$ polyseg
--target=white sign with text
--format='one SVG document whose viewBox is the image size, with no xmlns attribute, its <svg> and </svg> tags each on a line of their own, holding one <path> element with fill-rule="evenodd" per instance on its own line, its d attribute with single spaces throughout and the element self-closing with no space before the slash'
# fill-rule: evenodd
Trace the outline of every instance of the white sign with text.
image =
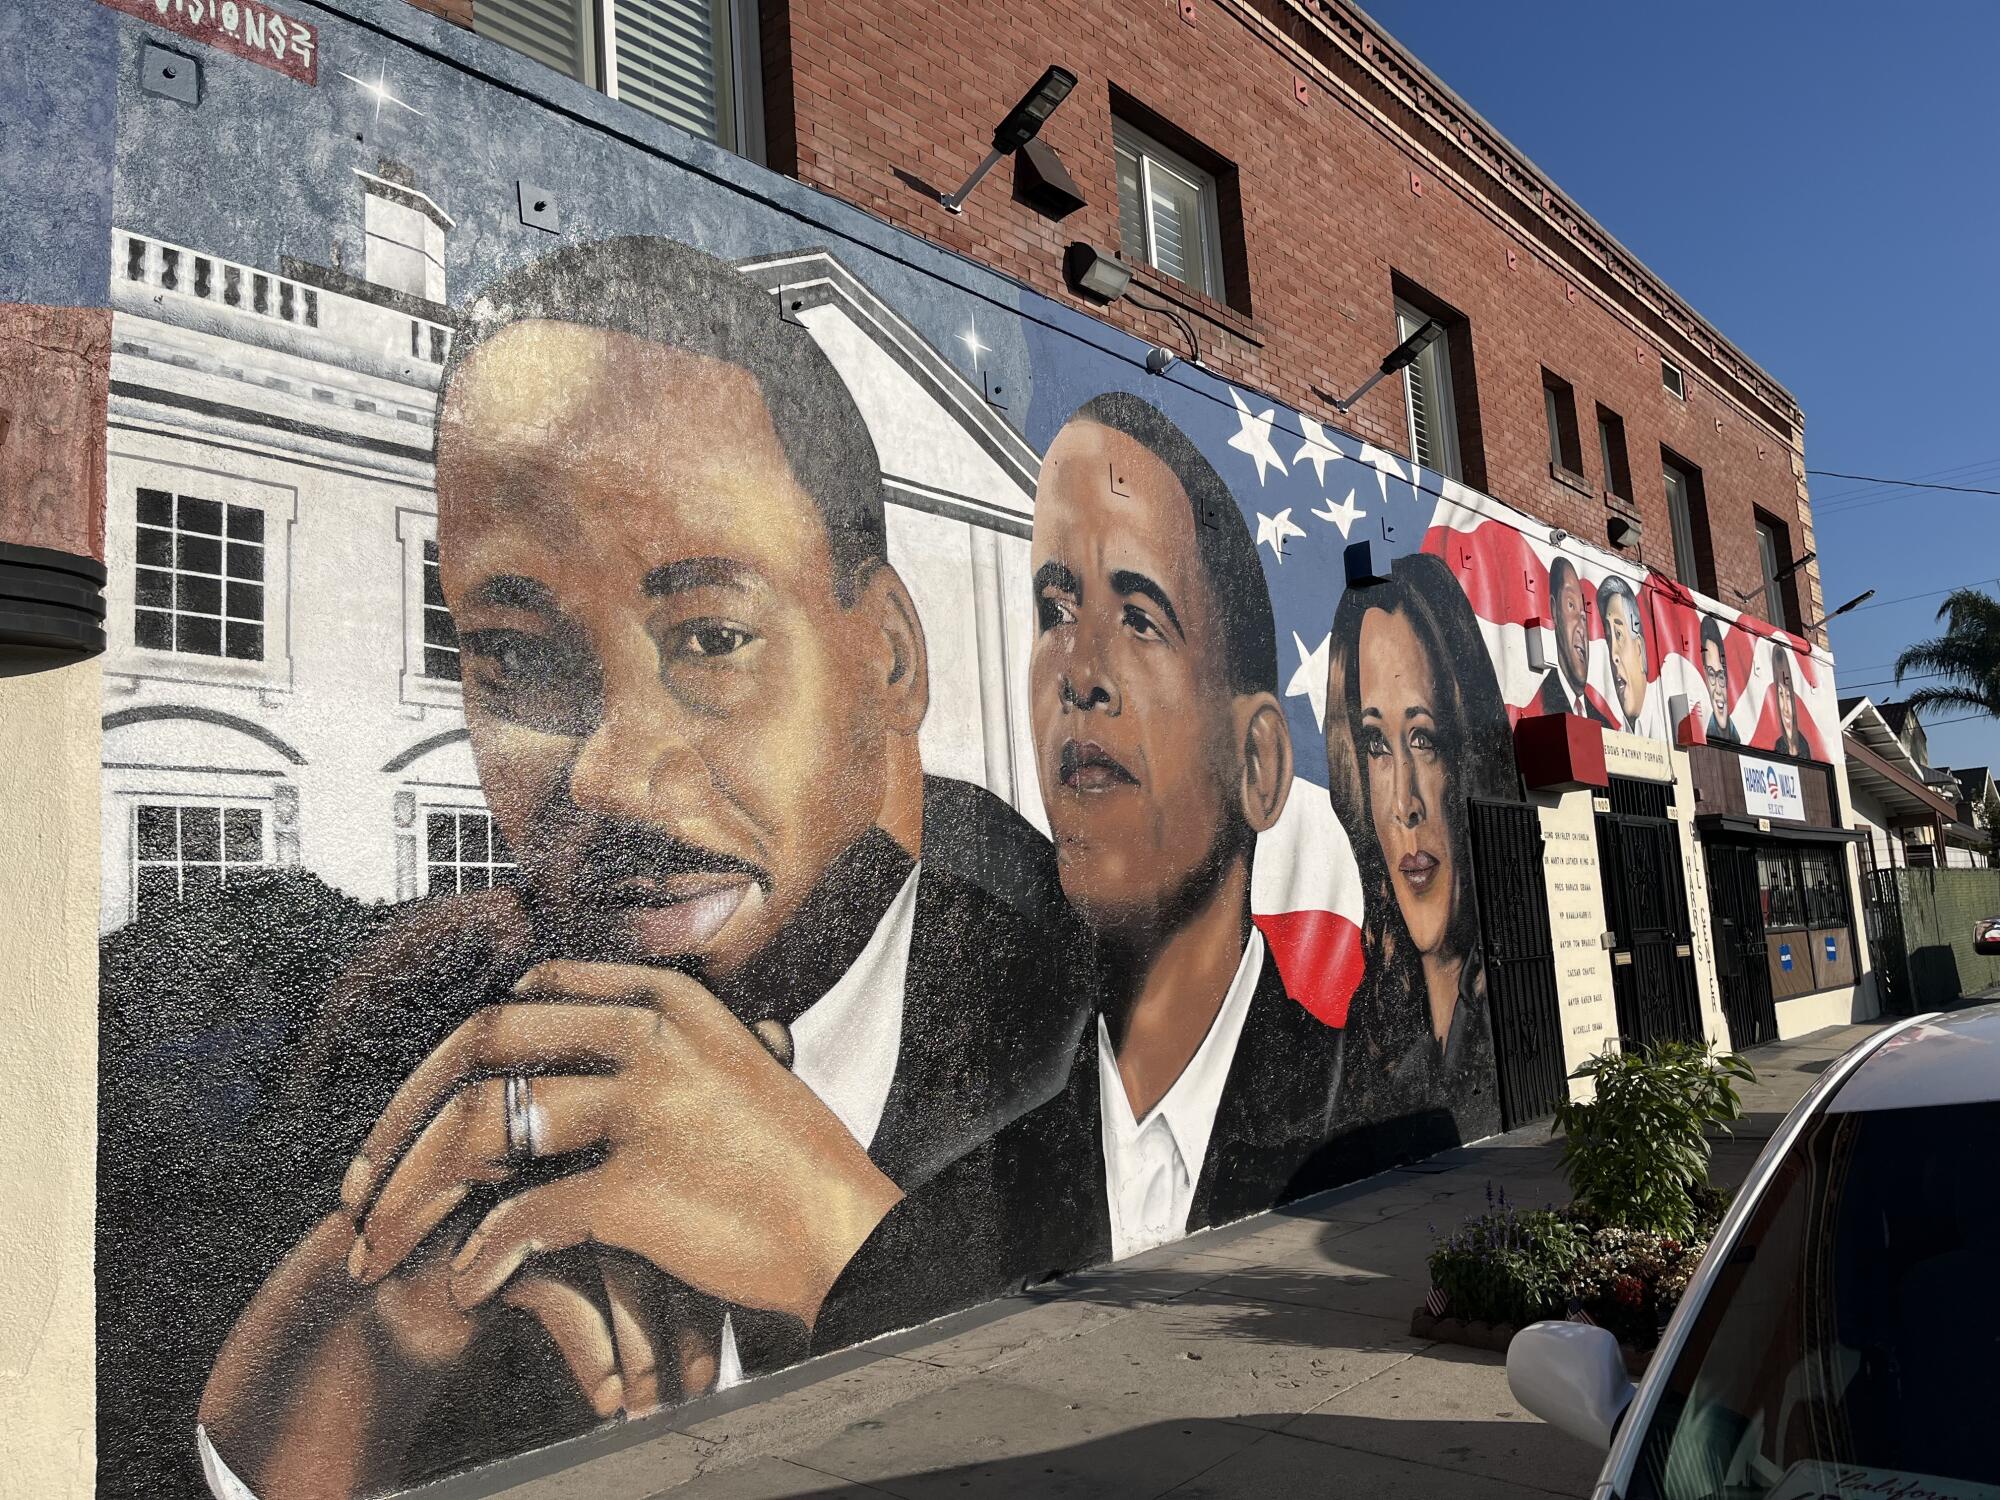
<svg viewBox="0 0 2000 1500">
<path fill-rule="evenodd" d="M 1772 761 L 1743 758 L 1740 762 L 1746 810 L 1752 816 L 1804 820 L 1805 810 L 1799 774 L 1797 767 Z"/>
</svg>

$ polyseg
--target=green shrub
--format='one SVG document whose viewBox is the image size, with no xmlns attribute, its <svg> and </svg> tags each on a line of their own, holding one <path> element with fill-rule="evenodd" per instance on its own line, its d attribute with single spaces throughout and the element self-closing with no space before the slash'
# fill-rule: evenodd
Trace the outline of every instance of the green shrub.
<svg viewBox="0 0 2000 1500">
<path fill-rule="evenodd" d="M 1695 1237 L 1714 1202 L 1708 1183 L 1710 1147 L 1705 1128 L 1741 1118 L 1740 1101 L 1732 1080 L 1754 1080 L 1754 1072 L 1742 1058 L 1685 1042 L 1667 1041 L 1625 1052 L 1609 1049 L 1585 1063 L 1576 1076 L 1595 1080 L 1595 1099 L 1558 1105 L 1553 1128 L 1566 1136 L 1561 1164 L 1571 1186 L 1574 1210 L 1594 1224 L 1643 1231 L 1685 1240 Z"/>
<path fill-rule="evenodd" d="M 1432 1286 L 1448 1296 L 1450 1314 L 1461 1318 L 1522 1326 L 1539 1318 L 1561 1316 L 1566 1306 L 1568 1277 L 1588 1246 L 1586 1234 L 1558 1212 L 1507 1210 L 1503 1201 L 1498 1209 L 1471 1219 L 1434 1247 L 1428 1262 Z"/>
</svg>

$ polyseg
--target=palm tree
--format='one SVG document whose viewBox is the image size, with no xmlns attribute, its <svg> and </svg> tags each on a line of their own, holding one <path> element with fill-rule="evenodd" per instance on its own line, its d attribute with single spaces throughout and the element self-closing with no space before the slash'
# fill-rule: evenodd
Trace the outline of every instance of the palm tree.
<svg viewBox="0 0 2000 1500">
<path fill-rule="evenodd" d="M 1906 700 L 1914 709 L 1959 708 L 2000 718 L 2000 601 L 1977 589 L 1963 588 L 1949 593 L 1936 616 L 1947 623 L 1944 633 L 1906 648 L 1895 661 L 1895 674 L 1899 684 L 1906 673 L 1917 672 L 1942 679 L 1940 684 L 1918 688 Z"/>
</svg>

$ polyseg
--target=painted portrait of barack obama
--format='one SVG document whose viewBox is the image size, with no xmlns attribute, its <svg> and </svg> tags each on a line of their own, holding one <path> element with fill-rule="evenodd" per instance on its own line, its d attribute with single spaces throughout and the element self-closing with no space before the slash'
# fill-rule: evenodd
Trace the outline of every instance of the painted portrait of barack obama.
<svg viewBox="0 0 2000 1500">
<path fill-rule="evenodd" d="M 500 280 L 475 303 L 445 376 L 437 448 L 442 585 L 458 631 L 469 736 L 487 801 L 519 868 L 514 888 L 418 905 L 356 966 L 318 1040 L 350 1106 L 325 1148 L 342 1210 L 312 1225 L 237 1321 L 201 1402 L 205 1441 L 266 1500 L 279 1500 L 315 1454 L 355 1455 L 355 1491 L 408 1482 L 801 1357 L 843 1269 L 899 1200 L 1061 1087 L 1083 1023 L 1063 990 L 1042 918 L 1058 905 L 1052 850 L 1024 820 L 979 787 L 924 775 L 917 745 L 930 690 L 922 621 L 889 556 L 879 460 L 855 401 L 813 337 L 725 263 L 669 240 L 632 237 L 567 248 Z M 312 1395 L 327 1380 L 374 1396 L 330 1409 Z M 923 1246 L 876 1278 L 928 1274 Z M 859 1288 L 893 1321 L 895 1288 Z M 842 1337 L 882 1331 L 846 1318 Z"/>
<path fill-rule="evenodd" d="M 1160 410 L 1128 393 L 1107 393 L 1076 410 L 1049 447 L 1038 486 L 1032 548 L 1035 624 L 1029 679 L 1037 764 L 1065 897 L 1093 939 L 1101 1013 L 1090 1081 L 1099 1107 L 1085 1112 L 1101 1166 L 1111 1253 L 1118 1257 L 1281 1200 L 1322 1138 L 1338 1068 L 1340 1036 L 1291 998 L 1251 914 L 1251 876 L 1258 836 L 1275 826 L 1293 789 L 1292 740 L 1279 699 L 1273 611 L 1255 548 L 1236 501 L 1194 442 Z M 1167 1166 L 1152 1137 L 1164 1130 L 1173 1142 Z"/>
</svg>

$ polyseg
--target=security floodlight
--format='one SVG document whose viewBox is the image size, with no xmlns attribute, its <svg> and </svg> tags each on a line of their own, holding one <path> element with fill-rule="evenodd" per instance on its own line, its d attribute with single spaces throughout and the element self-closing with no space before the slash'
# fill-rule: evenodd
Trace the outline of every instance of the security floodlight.
<svg viewBox="0 0 2000 1500">
<path fill-rule="evenodd" d="M 1428 319 L 1425 323 L 1393 349 L 1381 362 L 1377 371 L 1351 395 L 1343 400 L 1335 399 L 1332 404 L 1338 412 L 1346 413 L 1384 378 L 1404 369 L 1415 361 L 1423 351 L 1445 331 L 1443 324 L 1436 319 Z"/>
<path fill-rule="evenodd" d="M 1074 242 L 1065 250 L 1064 271 L 1066 280 L 1078 291 L 1104 303 L 1117 301 L 1124 296 L 1130 285 L 1133 274 L 1130 267 L 1085 242 Z"/>
<path fill-rule="evenodd" d="M 1076 76 L 1066 69 L 1052 65 L 999 123 L 992 136 L 992 148 L 955 193 L 940 195 L 939 201 L 950 213 L 959 214 L 968 196 L 988 172 L 1005 156 L 1021 148 L 1036 137 L 1048 118 L 1075 86 Z"/>
<path fill-rule="evenodd" d="M 1809 550 L 1803 555 L 1772 575 L 1772 582 L 1782 582 L 1816 559 L 1816 550 Z M 1729 590 L 1740 603 L 1744 603 L 1765 593 L 1765 585 L 1761 583 L 1748 590 Z"/>
<path fill-rule="evenodd" d="M 992 141 L 993 150 L 1003 154 L 1016 150 L 1038 135 L 1044 123 L 1076 85 L 1076 75 L 1063 68 L 1051 65 L 1041 76 L 1036 83 L 1009 112 L 995 130 Z"/>
<path fill-rule="evenodd" d="M 1876 589 L 1870 588 L 1839 606 L 1815 622 L 1802 628 L 1801 633 L 1818 630 L 1831 620 L 1847 613 L 1859 607 L 1875 595 Z"/>
</svg>

